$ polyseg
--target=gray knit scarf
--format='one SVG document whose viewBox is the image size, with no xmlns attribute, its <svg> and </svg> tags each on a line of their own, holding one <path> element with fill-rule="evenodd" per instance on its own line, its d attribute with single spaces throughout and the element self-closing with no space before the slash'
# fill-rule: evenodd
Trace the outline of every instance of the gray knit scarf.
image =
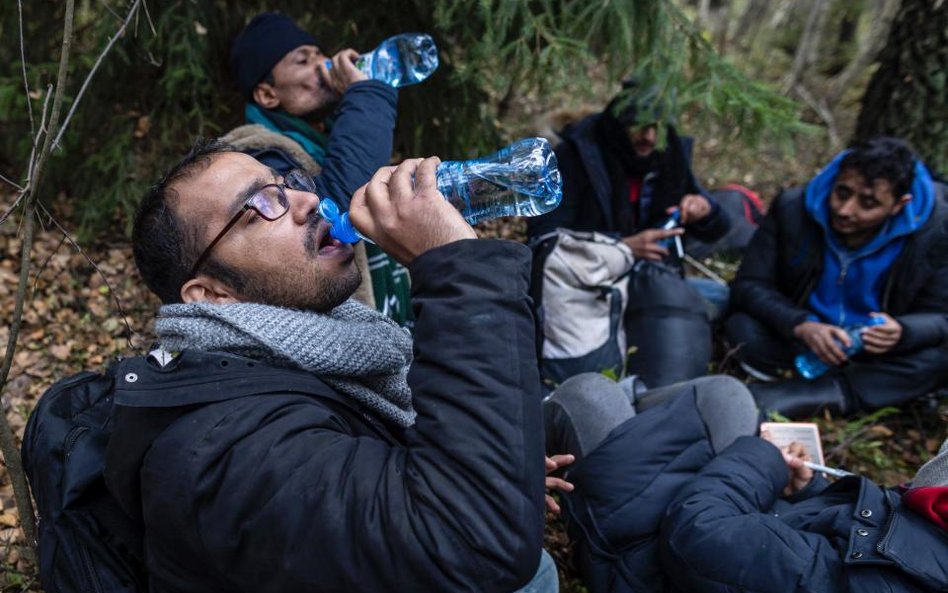
<svg viewBox="0 0 948 593">
<path fill-rule="evenodd" d="M 171 351 L 190 349 L 225 352 L 257 359 L 274 365 L 294 367 L 314 373 L 342 394 L 347 395 L 387 421 L 403 427 L 411 426 L 416 418 L 406 374 L 412 361 L 412 342 L 408 332 L 380 313 L 351 299 L 325 314 L 252 303 L 241 303 L 218 305 L 204 303 L 162 305 L 155 325 L 163 349 Z"/>
</svg>

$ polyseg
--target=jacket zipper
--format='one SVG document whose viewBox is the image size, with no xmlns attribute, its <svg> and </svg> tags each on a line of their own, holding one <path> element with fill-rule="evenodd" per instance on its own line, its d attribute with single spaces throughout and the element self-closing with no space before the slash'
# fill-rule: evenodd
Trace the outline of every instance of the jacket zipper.
<svg viewBox="0 0 948 593">
<path fill-rule="evenodd" d="M 844 282 L 848 271 L 849 261 L 841 261 L 841 269 L 836 282 L 837 286 L 841 286 Z"/>
<path fill-rule="evenodd" d="M 85 570 L 89 583 L 93 586 L 95 593 L 105 593 L 97 573 L 93 562 L 85 545 L 79 543 L 77 546 L 83 567 Z"/>
<path fill-rule="evenodd" d="M 79 439 L 83 434 L 89 430 L 89 428 L 85 426 L 76 426 L 68 432 L 64 440 L 64 452 L 67 457 L 71 454 L 72 450 Z"/>
</svg>

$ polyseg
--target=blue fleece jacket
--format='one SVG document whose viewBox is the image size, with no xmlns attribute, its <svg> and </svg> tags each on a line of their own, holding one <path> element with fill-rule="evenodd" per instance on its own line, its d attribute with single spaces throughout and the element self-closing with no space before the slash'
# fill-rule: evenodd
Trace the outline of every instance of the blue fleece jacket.
<svg viewBox="0 0 948 593">
<path fill-rule="evenodd" d="M 881 311 L 881 300 L 888 271 L 903 249 L 906 239 L 927 221 L 934 207 L 935 191 L 932 177 L 924 165 L 916 159 L 914 180 L 910 192 L 912 198 L 897 215 L 888 219 L 870 241 L 857 249 L 849 249 L 842 244 L 831 227 L 829 200 L 842 160 L 849 151 L 844 151 L 838 155 L 807 185 L 805 201 L 807 212 L 823 230 L 825 248 L 822 274 L 808 300 L 808 306 L 814 313 L 813 319 L 843 327 L 867 323 L 870 313 Z"/>
</svg>

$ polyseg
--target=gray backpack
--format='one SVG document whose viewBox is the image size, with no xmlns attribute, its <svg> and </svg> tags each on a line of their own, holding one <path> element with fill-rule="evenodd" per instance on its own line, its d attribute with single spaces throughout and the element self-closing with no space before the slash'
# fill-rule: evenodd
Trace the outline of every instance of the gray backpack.
<svg viewBox="0 0 948 593">
<path fill-rule="evenodd" d="M 533 294 L 540 306 L 542 325 L 541 374 L 548 383 L 558 384 L 571 376 L 584 372 L 606 372 L 618 377 L 623 373 L 626 356 L 625 312 L 628 305 L 628 280 L 634 261 L 631 249 L 620 240 L 597 232 L 582 232 L 559 229 L 555 233 L 540 238 L 535 250 Z"/>
</svg>

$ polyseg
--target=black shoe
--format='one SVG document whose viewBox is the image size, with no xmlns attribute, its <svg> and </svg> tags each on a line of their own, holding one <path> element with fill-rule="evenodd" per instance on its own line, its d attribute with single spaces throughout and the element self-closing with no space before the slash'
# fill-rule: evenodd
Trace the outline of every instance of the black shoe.
<svg viewBox="0 0 948 593">
<path fill-rule="evenodd" d="M 835 377 L 823 376 L 813 381 L 796 378 L 777 383 L 761 383 L 748 385 L 758 405 L 762 418 L 767 418 L 770 412 L 776 412 L 788 418 L 795 419 L 811 417 L 826 409 L 835 415 L 846 415 L 857 409 Z"/>
</svg>

